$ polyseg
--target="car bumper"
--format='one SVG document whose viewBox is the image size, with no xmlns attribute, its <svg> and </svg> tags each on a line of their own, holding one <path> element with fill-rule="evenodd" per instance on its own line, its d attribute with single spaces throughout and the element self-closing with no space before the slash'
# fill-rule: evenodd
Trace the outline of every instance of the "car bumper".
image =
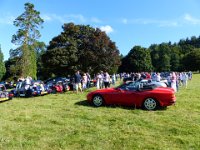
<svg viewBox="0 0 200 150">
<path fill-rule="evenodd" d="M 3 101 L 11 99 L 8 97 L 4 97 L 6 98 L 0 98 L 0 101 Z"/>
</svg>

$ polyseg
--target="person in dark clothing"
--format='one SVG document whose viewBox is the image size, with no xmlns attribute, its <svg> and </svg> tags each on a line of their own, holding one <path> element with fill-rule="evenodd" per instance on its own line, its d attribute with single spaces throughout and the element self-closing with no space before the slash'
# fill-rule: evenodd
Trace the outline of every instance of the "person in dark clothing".
<svg viewBox="0 0 200 150">
<path fill-rule="evenodd" d="M 76 91 L 78 94 L 79 89 L 81 93 L 82 92 L 82 88 L 81 81 L 82 78 L 79 71 L 77 71 L 74 76 L 75 84 Z"/>
</svg>

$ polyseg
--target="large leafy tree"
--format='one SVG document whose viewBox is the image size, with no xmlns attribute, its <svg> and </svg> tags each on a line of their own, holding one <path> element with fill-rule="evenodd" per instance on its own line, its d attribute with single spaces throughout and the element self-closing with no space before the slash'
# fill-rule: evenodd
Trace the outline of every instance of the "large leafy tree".
<svg viewBox="0 0 200 150">
<path fill-rule="evenodd" d="M 155 45 L 155 44 L 150 46 L 149 49 L 151 54 L 152 62 L 155 71 L 170 71 L 171 65 L 170 63 L 171 59 L 171 51 L 170 47 L 168 43 L 161 43 L 163 44 Z"/>
<path fill-rule="evenodd" d="M 170 61 L 171 59 L 170 64 L 171 68 L 169 69 L 172 71 L 180 71 L 182 67 L 181 62 L 181 52 L 180 54 L 181 49 L 180 46 L 176 45 L 172 45 L 174 46 L 171 46 L 171 57 Z"/>
<path fill-rule="evenodd" d="M 9 59 L 5 61 L 6 72 L 5 76 L 4 76 L 6 80 L 11 81 L 15 80 L 16 82 L 17 77 L 20 76 L 20 70 L 19 65 L 16 65 L 18 61 L 18 58 L 16 57 L 11 59 L 10 57 Z"/>
<path fill-rule="evenodd" d="M 88 71 L 92 73 L 95 73 L 101 70 L 116 71 L 118 66 L 120 63 L 119 51 L 116 46 L 114 42 L 112 42 L 106 33 L 97 28 L 93 28 L 88 25 L 87 26 L 83 25 L 76 25 L 72 23 L 68 23 L 63 25 L 63 32 L 59 35 L 51 40 L 46 52 L 42 58 L 45 68 L 48 68 L 50 72 L 56 75 L 64 75 L 71 74 L 77 69 L 84 71 Z"/>
<path fill-rule="evenodd" d="M 152 64 L 150 52 L 149 50 L 140 46 L 134 46 L 130 51 L 127 56 L 126 56 L 122 59 L 122 63 L 121 67 L 120 72 L 126 71 L 124 72 L 136 72 L 147 71 L 151 71 L 152 69 Z"/>
<path fill-rule="evenodd" d="M 4 58 L 3 54 L 1 50 L 1 45 L 0 47 L 0 81 L 2 79 L 6 72 L 5 63 L 4 62 Z"/>
<path fill-rule="evenodd" d="M 187 54 L 183 57 L 183 61 L 184 69 L 190 71 L 188 70 L 193 71 L 200 71 L 200 48 L 199 48 L 197 49 L 196 49 Z"/>
<path fill-rule="evenodd" d="M 36 78 L 37 69 L 36 60 L 36 52 L 35 52 L 37 43 L 37 39 L 41 36 L 39 30 L 38 30 L 42 23 L 43 23 L 43 19 L 40 16 L 40 12 L 35 10 L 34 7 L 34 5 L 30 3 L 25 3 L 25 12 L 23 13 L 15 19 L 14 24 L 15 26 L 19 28 L 17 32 L 12 38 L 12 42 L 17 45 L 19 45 L 19 47 L 11 52 L 11 57 L 15 57 L 19 58 L 17 63 L 16 64 L 20 66 L 20 74 L 23 76 L 31 76 L 34 78 Z"/>
</svg>

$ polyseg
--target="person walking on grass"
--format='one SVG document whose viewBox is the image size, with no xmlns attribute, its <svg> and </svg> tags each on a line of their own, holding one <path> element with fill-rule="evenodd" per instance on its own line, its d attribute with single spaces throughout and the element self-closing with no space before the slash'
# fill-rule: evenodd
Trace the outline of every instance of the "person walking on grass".
<svg viewBox="0 0 200 150">
<path fill-rule="evenodd" d="M 82 94 L 82 83 L 81 85 L 82 78 L 79 71 L 77 71 L 74 76 L 75 83 L 76 93 L 78 93 L 79 89 Z"/>
<path fill-rule="evenodd" d="M 82 86 L 84 91 L 87 87 L 87 80 L 88 82 L 86 73 L 84 73 L 82 79 Z"/>
</svg>

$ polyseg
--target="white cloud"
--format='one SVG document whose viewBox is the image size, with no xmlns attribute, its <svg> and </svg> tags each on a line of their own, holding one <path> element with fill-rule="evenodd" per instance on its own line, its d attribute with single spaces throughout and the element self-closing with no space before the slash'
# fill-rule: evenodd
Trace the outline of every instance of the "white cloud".
<svg viewBox="0 0 200 150">
<path fill-rule="evenodd" d="M 9 15 L 11 16 L 8 16 L 0 17 L 0 24 L 12 25 L 14 20 L 15 20 L 16 17 Z"/>
<path fill-rule="evenodd" d="M 57 21 L 61 23 L 73 22 L 76 23 L 90 23 L 88 24 L 93 23 L 102 23 L 102 21 L 96 17 L 87 18 L 80 14 L 67 14 L 63 15 L 51 14 L 43 14 L 42 13 L 41 18 L 43 18 L 45 22 L 50 22 Z"/>
<path fill-rule="evenodd" d="M 158 26 L 159 27 L 175 27 L 179 25 L 177 21 L 171 20 L 166 20 L 150 19 L 145 19 L 139 18 L 141 19 L 137 18 L 139 19 L 129 19 L 129 20 L 125 18 L 120 21 L 124 24 L 139 24 L 146 25 L 153 24 Z"/>
<path fill-rule="evenodd" d="M 43 21 L 51 21 L 52 19 L 52 17 L 47 15 L 41 15 L 41 18 L 45 20 Z"/>
<path fill-rule="evenodd" d="M 111 26 L 107 25 L 105 26 L 101 26 L 100 28 L 101 30 L 106 32 L 108 34 L 114 32 L 113 28 Z"/>
<path fill-rule="evenodd" d="M 84 23 L 88 20 L 82 15 L 80 14 L 71 14 L 65 15 L 49 14 L 44 14 L 40 16 L 44 19 L 44 20 L 48 22 L 49 21 L 57 21 L 61 23 L 71 22 Z"/>
<path fill-rule="evenodd" d="M 176 27 L 190 25 L 200 25 L 200 18 L 195 17 L 190 14 L 186 14 L 184 15 L 174 19 L 164 20 L 163 18 L 163 20 L 147 18 L 146 19 L 144 18 L 129 19 L 123 18 L 125 19 L 121 19 L 121 23 L 126 24 L 131 24 L 148 25 L 155 25 L 159 27 Z"/>
<path fill-rule="evenodd" d="M 77 14 L 69 14 L 71 15 L 66 15 L 65 18 L 71 20 L 76 20 L 83 23 L 87 21 L 87 20 L 83 15 L 79 14 L 75 15 Z"/>
<path fill-rule="evenodd" d="M 195 25 L 200 25 L 200 19 L 194 17 L 189 14 L 185 14 L 184 16 L 184 20 L 188 23 Z"/>
<path fill-rule="evenodd" d="M 128 22 L 128 21 L 125 17 L 123 20 L 122 18 L 122 23 L 125 24 L 129 23 Z"/>
<path fill-rule="evenodd" d="M 99 19 L 95 17 L 93 17 L 92 19 L 91 17 L 91 22 L 95 23 L 99 23 L 103 22 Z"/>
</svg>

